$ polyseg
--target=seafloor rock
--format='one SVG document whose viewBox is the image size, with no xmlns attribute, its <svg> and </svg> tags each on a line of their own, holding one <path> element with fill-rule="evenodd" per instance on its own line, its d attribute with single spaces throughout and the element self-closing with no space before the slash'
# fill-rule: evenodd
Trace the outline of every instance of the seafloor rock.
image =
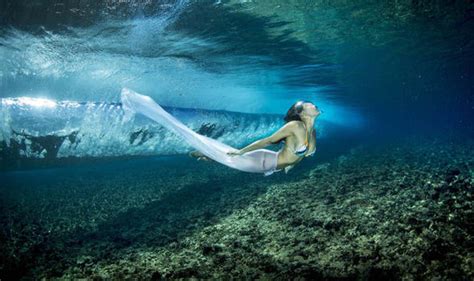
<svg viewBox="0 0 474 281">
<path fill-rule="evenodd" d="M 474 276 L 474 254 L 473 234 L 474 208 L 472 199 L 474 146 L 471 140 L 452 141 L 407 139 L 391 144 L 360 147 L 337 159 L 317 166 L 298 179 L 281 173 L 269 178 L 226 169 L 215 163 L 197 163 L 175 170 L 151 167 L 129 175 L 125 173 L 112 180 L 96 178 L 88 180 L 87 187 L 72 186 L 59 192 L 52 186 L 36 188 L 34 202 L 25 197 L 22 204 L 11 206 L 2 203 L 1 222 L 1 277 L 22 277 L 74 279 L 83 278 L 96 280 L 109 279 L 233 279 L 366 280 L 472 280 Z M 24 193 L 25 186 L 16 190 Z M 38 223 L 39 208 L 42 215 Z"/>
</svg>

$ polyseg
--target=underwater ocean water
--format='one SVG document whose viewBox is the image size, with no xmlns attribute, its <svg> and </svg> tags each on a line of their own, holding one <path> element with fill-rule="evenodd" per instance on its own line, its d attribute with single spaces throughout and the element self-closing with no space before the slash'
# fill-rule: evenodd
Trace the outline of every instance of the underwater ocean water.
<svg viewBox="0 0 474 281">
<path fill-rule="evenodd" d="M 291 280 L 474 280 L 474 210 L 473 197 L 474 169 L 474 5 L 473 1 L 270 0 L 227 1 L 165 0 L 44 1 L 0 0 L 0 280 L 111 280 L 238 279 Z M 313 157 L 306 157 L 287 173 L 280 171 L 269 176 L 237 170 L 213 161 L 198 161 L 187 154 L 194 149 L 179 135 L 141 114 L 126 116 L 121 98 L 122 89 L 130 89 L 151 98 L 193 131 L 239 149 L 280 129 L 287 110 L 298 100 L 310 100 L 324 112 L 315 121 L 317 150 Z M 271 145 L 267 149 L 278 150 L 282 145 Z"/>
</svg>

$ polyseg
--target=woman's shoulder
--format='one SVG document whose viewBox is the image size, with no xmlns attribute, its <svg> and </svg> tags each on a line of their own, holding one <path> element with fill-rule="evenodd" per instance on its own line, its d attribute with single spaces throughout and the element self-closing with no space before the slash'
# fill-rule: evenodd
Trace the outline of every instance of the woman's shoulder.
<svg viewBox="0 0 474 281">
<path fill-rule="evenodd" d="M 290 121 L 286 124 L 289 126 L 295 127 L 299 127 L 303 126 L 304 122 L 299 120 L 293 120 L 291 121 Z"/>
<path fill-rule="evenodd" d="M 293 129 L 298 131 L 305 130 L 305 126 L 303 121 L 295 120 L 291 120 L 293 121 L 288 122 L 288 124 L 291 123 L 289 126 Z"/>
<path fill-rule="evenodd" d="M 289 130 L 294 134 L 295 133 L 300 129 L 302 125 L 301 126 L 301 121 L 293 120 L 288 122 L 283 126 L 285 127 Z"/>
</svg>

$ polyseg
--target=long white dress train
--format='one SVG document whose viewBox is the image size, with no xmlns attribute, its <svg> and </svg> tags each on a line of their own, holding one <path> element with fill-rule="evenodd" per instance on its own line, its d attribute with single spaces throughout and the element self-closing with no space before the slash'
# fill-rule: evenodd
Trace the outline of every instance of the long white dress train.
<svg viewBox="0 0 474 281">
<path fill-rule="evenodd" d="M 277 168 L 278 152 L 266 149 L 260 149 L 248 152 L 242 155 L 230 156 L 226 153 L 239 150 L 213 139 L 195 132 L 164 110 L 160 105 L 155 102 L 148 96 L 139 94 L 127 88 L 123 88 L 121 94 L 121 99 L 123 108 L 126 114 L 140 113 L 159 123 L 159 124 L 183 137 L 187 143 L 208 157 L 216 161 L 232 168 L 247 172 L 258 173 L 262 173 L 266 176 L 273 174 L 273 173 L 281 170 Z"/>
</svg>

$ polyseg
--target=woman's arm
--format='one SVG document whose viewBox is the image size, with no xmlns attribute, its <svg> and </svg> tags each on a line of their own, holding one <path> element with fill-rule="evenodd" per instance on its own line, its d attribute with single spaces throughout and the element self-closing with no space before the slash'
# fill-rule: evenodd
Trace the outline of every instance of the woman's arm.
<svg viewBox="0 0 474 281">
<path fill-rule="evenodd" d="M 227 154 L 232 155 L 239 155 L 255 150 L 263 148 L 273 143 L 275 143 L 281 139 L 290 136 L 293 132 L 294 128 L 296 124 L 295 122 L 288 122 L 281 128 L 276 132 L 270 136 L 256 141 L 249 145 L 241 149 L 237 152 L 230 152 Z"/>
<path fill-rule="evenodd" d="M 316 130 L 314 127 L 312 135 L 314 136 L 314 149 L 310 154 L 306 155 L 306 157 L 310 156 L 314 156 L 314 152 L 315 153 L 317 148 L 316 137 Z"/>
</svg>

